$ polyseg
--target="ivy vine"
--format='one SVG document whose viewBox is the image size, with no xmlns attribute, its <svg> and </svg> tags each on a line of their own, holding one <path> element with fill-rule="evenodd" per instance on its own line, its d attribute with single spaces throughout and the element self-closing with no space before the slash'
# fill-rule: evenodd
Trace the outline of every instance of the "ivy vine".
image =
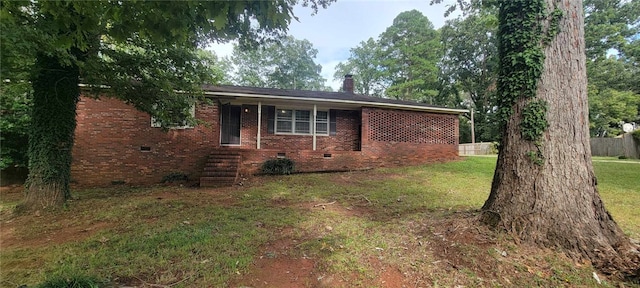
<svg viewBox="0 0 640 288">
<path fill-rule="evenodd" d="M 523 108 L 522 115 L 522 120 L 520 124 L 521 132 L 522 137 L 526 140 L 531 141 L 539 141 L 541 138 L 544 132 L 548 127 L 548 123 L 546 119 L 547 105 L 546 101 L 540 100 L 535 100 L 530 102 Z"/>
<path fill-rule="evenodd" d="M 536 151 L 530 151 L 526 153 L 536 165 L 542 165 L 543 161 L 542 146 L 542 137 L 549 125 L 546 119 L 547 103 L 542 100 L 535 100 L 539 80 L 543 72 L 545 59 L 544 50 L 559 32 L 559 23 L 563 15 L 562 10 L 556 9 L 551 13 L 547 13 L 547 8 L 544 0 L 500 0 L 499 27 L 498 33 L 500 61 L 499 65 L 498 90 L 498 115 L 503 127 L 513 113 L 513 107 L 520 100 L 528 101 L 522 110 L 522 117 L 520 125 L 522 139 L 535 143 Z"/>
<path fill-rule="evenodd" d="M 33 93 L 32 124 L 30 128 L 30 134 L 28 151 L 29 159 L 29 177 L 27 181 L 27 193 L 42 194 L 46 195 L 62 192 L 65 200 L 70 198 L 69 182 L 72 157 L 72 150 L 76 125 L 76 105 L 79 99 L 78 81 L 80 71 L 77 65 L 63 65 L 58 57 L 38 53 L 35 64 L 39 72 L 34 74 L 32 79 Z M 48 93 L 54 87 L 55 94 Z"/>
</svg>

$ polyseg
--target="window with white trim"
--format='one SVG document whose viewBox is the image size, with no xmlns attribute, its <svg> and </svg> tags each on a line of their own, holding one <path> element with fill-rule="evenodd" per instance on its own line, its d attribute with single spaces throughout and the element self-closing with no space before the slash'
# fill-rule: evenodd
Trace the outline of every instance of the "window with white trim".
<svg viewBox="0 0 640 288">
<path fill-rule="evenodd" d="M 313 123 L 312 110 L 280 109 L 276 109 L 275 126 L 275 132 L 278 134 L 313 134 L 311 128 Z M 328 111 L 317 111 L 316 120 L 316 134 L 321 135 L 329 135 L 329 118 Z"/>
<path fill-rule="evenodd" d="M 189 124 L 185 121 L 181 122 L 183 123 L 174 123 L 167 128 L 172 129 L 182 129 L 193 128 L 193 126 Z M 156 120 L 156 118 L 152 116 L 151 119 L 151 127 L 158 128 L 162 127 L 162 126 L 160 122 Z M 189 110 L 190 116 L 195 118 L 195 103 L 194 103 L 190 106 Z"/>
<path fill-rule="evenodd" d="M 329 133 L 329 112 L 327 111 L 317 111 L 316 120 L 316 134 L 328 135 Z"/>
<path fill-rule="evenodd" d="M 311 112 L 308 110 L 295 110 L 295 113 L 294 130 L 296 134 L 309 134 L 312 132 L 311 129 Z"/>
</svg>

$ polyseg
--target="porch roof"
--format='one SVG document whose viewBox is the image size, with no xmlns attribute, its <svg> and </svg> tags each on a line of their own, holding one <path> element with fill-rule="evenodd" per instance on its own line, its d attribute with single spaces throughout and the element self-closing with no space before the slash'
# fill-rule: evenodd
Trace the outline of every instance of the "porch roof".
<svg viewBox="0 0 640 288">
<path fill-rule="evenodd" d="M 264 88 L 240 86 L 230 86 L 224 85 L 220 86 L 208 85 L 204 85 L 203 88 L 205 95 L 216 97 L 228 97 L 236 99 L 242 99 L 260 101 L 295 101 L 354 107 L 371 107 L 386 108 L 404 110 L 413 110 L 437 113 L 456 114 L 462 114 L 470 111 L 464 109 L 457 109 L 435 106 L 422 103 L 375 97 L 345 92 L 333 92 L 268 88 Z"/>
</svg>

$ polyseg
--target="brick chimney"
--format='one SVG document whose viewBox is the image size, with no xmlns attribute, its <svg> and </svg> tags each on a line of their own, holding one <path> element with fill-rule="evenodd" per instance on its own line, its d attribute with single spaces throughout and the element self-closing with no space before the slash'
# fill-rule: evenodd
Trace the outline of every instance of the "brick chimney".
<svg viewBox="0 0 640 288">
<path fill-rule="evenodd" d="M 344 79 L 343 82 L 343 92 L 345 92 L 353 94 L 354 92 L 354 81 L 351 74 L 347 74 Z"/>
</svg>

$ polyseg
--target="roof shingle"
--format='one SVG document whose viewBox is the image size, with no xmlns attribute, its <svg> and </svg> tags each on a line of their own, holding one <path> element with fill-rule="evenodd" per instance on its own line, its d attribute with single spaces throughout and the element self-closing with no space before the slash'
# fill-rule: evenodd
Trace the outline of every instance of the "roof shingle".
<svg viewBox="0 0 640 288">
<path fill-rule="evenodd" d="M 302 100 L 312 100 L 316 99 L 329 100 L 335 100 L 336 102 L 347 101 L 376 104 L 388 104 L 415 107 L 418 108 L 433 108 L 436 110 L 452 110 L 448 112 L 459 114 L 467 111 L 463 109 L 455 109 L 415 102 L 369 96 L 344 92 L 333 92 L 319 91 L 301 90 L 287 89 L 265 88 L 241 86 L 236 86 L 222 85 L 218 86 L 210 85 L 205 85 L 203 88 L 205 92 L 209 92 L 213 94 L 220 93 L 228 93 L 267 96 L 280 96 L 298 98 Z"/>
</svg>

